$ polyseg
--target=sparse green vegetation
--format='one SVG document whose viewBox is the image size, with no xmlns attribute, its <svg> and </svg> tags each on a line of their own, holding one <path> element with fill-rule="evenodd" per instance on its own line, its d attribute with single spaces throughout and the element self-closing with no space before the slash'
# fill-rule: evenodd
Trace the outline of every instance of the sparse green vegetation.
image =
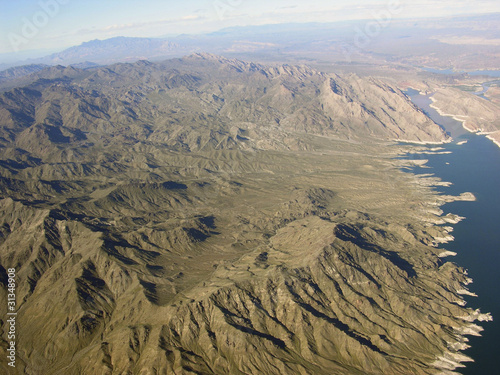
<svg viewBox="0 0 500 375">
<path fill-rule="evenodd" d="M 482 86 L 468 85 L 457 85 L 459 86 L 454 86 L 454 87 L 459 89 L 463 91 L 470 92 L 475 92 L 480 91 L 482 90 Z"/>
<path fill-rule="evenodd" d="M 15 266 L 18 280 L 19 373 L 76 374 L 174 373 L 179 374 L 435 374 L 464 360 L 458 351 L 466 347 L 460 330 L 477 330 L 468 320 L 475 312 L 464 307 L 459 291 L 469 282 L 462 268 L 445 260 L 435 244 L 449 240 L 449 227 L 437 226 L 457 218 L 440 216 L 439 205 L 454 198 L 438 196 L 431 190 L 437 179 L 414 176 L 400 171 L 413 162 L 394 158 L 416 147 L 397 144 L 392 141 L 443 142 L 447 136 L 397 89 L 378 79 L 329 75 L 304 67 L 260 65 L 206 55 L 156 64 L 141 62 L 85 70 L 53 68 L 37 73 L 30 84 L 6 92 L 0 96 L 0 271 Z M 9 371 L 3 357 L 0 369 Z"/>
</svg>

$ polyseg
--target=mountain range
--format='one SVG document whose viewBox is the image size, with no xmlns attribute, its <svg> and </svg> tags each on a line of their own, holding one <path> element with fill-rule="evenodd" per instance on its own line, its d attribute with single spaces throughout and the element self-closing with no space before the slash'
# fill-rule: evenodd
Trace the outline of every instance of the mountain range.
<svg viewBox="0 0 500 375">
<path fill-rule="evenodd" d="M 406 374 L 449 374 L 467 358 L 459 352 L 467 347 L 466 334 L 476 334 L 482 329 L 471 322 L 490 318 L 463 305 L 469 277 L 437 245 L 452 239 L 450 224 L 461 220 L 453 214 L 443 215 L 438 206 L 458 198 L 438 195 L 431 189 L 439 180 L 402 171 L 419 162 L 398 158 L 408 152 L 438 152 L 414 144 L 447 142 L 450 138 L 397 87 L 380 79 L 325 73 L 302 65 L 260 64 L 203 53 L 159 62 L 144 61 L 80 68 L 72 66 L 34 67 L 8 73 L 0 98 L 0 290 L 0 300 L 6 301 L 9 269 L 16 269 L 17 326 L 17 364 L 14 370 L 5 362 L 9 344 L 2 334 L 0 367 L 5 374 Z M 6 333 L 6 304 L 0 305 L 1 330 Z"/>
<path fill-rule="evenodd" d="M 371 19 L 328 23 L 302 23 L 233 27 L 201 35 L 182 35 L 171 37 L 145 38 L 117 36 L 102 40 L 93 40 L 41 58 L 18 61 L 13 63 L 0 65 L 2 69 L 22 65 L 40 64 L 53 65 L 71 65 L 91 62 L 95 64 L 104 65 L 120 62 L 133 62 L 143 59 L 160 61 L 167 58 L 180 57 L 194 53 L 209 52 L 235 58 L 270 62 L 348 64 L 382 64 L 457 69 L 498 69 L 497 60 L 499 49 L 497 41 L 500 36 L 499 23 L 500 14 L 489 14 L 448 18 L 424 19 L 399 19 L 375 17 Z"/>
</svg>

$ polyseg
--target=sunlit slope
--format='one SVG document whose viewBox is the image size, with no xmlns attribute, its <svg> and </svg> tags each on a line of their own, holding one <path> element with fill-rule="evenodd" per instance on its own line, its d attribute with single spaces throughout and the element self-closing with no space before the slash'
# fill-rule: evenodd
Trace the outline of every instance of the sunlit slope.
<svg viewBox="0 0 500 375">
<path fill-rule="evenodd" d="M 436 207 L 446 199 L 432 194 L 429 185 L 436 182 L 400 172 L 401 162 L 392 158 L 406 149 L 390 139 L 437 142 L 447 139 L 442 131 L 397 90 L 377 80 L 326 75 L 303 67 L 268 67 L 203 55 L 156 64 L 143 62 L 83 70 L 54 68 L 59 78 L 30 77 L 32 84 L 1 94 L 0 281 L 5 285 L 6 269 L 16 267 L 18 278 L 18 366 L 14 372 L 2 361 L 2 370 L 8 373 L 47 374 L 402 374 L 433 374 L 452 367 L 461 359 L 455 351 L 465 346 L 460 332 L 477 330 L 470 322 L 473 312 L 463 307 L 460 293 L 468 279 L 461 268 L 442 259 L 435 244 L 449 237 L 450 228 L 433 226 L 442 219 Z M 5 317 L 5 305 L 0 305 L 0 316 Z"/>
</svg>

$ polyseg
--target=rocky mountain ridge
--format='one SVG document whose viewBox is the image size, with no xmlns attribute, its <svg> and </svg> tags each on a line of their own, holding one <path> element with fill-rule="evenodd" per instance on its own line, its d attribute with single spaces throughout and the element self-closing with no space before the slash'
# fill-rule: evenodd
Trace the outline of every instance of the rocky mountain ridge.
<svg viewBox="0 0 500 375">
<path fill-rule="evenodd" d="M 1 371 L 14 374 L 258 374 L 448 374 L 466 358 L 458 352 L 467 346 L 464 334 L 481 330 L 470 321 L 484 316 L 463 306 L 461 294 L 469 280 L 463 268 L 444 260 L 436 244 L 450 237 L 450 228 L 429 224 L 443 219 L 435 207 L 453 198 L 436 196 L 430 183 L 400 171 L 405 162 L 393 158 L 408 149 L 391 141 L 444 142 L 447 136 L 400 91 L 380 80 L 325 74 L 303 66 L 267 66 L 202 54 L 155 64 L 147 61 L 87 69 L 52 67 L 22 78 L 24 84 L 0 94 L 0 280 L 5 287 L 8 268 L 17 269 L 18 343 L 17 367 L 14 371 L 5 363 L 5 305 L 0 306 L 2 320 Z M 0 288 L 2 301 L 7 289 Z"/>
<path fill-rule="evenodd" d="M 134 64 L 118 64 L 108 67 L 81 70 L 71 67 L 52 67 L 23 78 L 27 86 L 10 90 L 2 95 L 1 122 L 12 127 L 4 130 L 16 132 L 29 126 L 56 127 L 69 134 L 58 137 L 60 142 L 84 132 L 109 132 L 117 122 L 123 125 L 135 123 L 139 116 L 143 129 L 158 128 L 159 118 L 169 118 L 170 123 L 203 121 L 208 123 L 217 116 L 217 131 L 229 133 L 228 123 L 241 125 L 240 131 L 252 132 L 255 125 L 276 128 L 287 131 L 297 131 L 344 137 L 361 136 L 412 141 L 439 142 L 447 139 L 442 130 L 417 109 L 401 91 L 374 79 L 366 80 L 355 76 L 343 77 L 326 75 L 305 67 L 281 66 L 266 68 L 261 65 L 226 59 L 206 54 L 198 54 L 182 60 L 171 60 L 164 63 L 139 62 Z M 5 140 L 12 141 L 12 135 L 3 134 Z M 154 137 L 160 135 L 157 131 L 147 136 Z M 188 131 L 184 130 L 184 138 L 189 138 Z M 27 138 L 29 134 L 22 134 L 19 138 Z M 50 129 L 44 131 L 46 135 L 51 133 Z"/>
</svg>

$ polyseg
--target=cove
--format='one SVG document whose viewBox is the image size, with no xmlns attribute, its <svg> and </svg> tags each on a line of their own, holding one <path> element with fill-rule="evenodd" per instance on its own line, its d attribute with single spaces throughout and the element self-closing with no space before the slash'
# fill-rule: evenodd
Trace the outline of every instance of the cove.
<svg viewBox="0 0 500 375">
<path fill-rule="evenodd" d="M 409 159 L 428 159 L 427 168 L 413 168 L 412 173 L 420 174 L 431 173 L 443 180 L 453 183 L 448 187 L 437 186 L 435 190 L 443 194 L 458 195 L 464 192 L 472 192 L 478 199 L 474 202 L 459 201 L 446 204 L 441 207 L 445 215 L 450 212 L 467 218 L 454 226 L 453 234 L 455 240 L 440 247 L 458 253 L 455 257 L 446 258 L 447 261 L 452 261 L 466 269 L 473 282 L 468 288 L 471 292 L 476 293 L 479 297 L 466 297 L 467 306 L 474 309 L 480 308 L 483 313 L 490 312 L 494 318 L 492 322 L 475 322 L 483 327 L 482 337 L 467 336 L 471 348 L 462 352 L 474 359 L 474 363 L 464 363 L 467 367 L 455 370 L 464 375 L 493 374 L 500 373 L 498 341 L 500 337 L 500 174 L 500 148 L 484 136 L 470 133 L 463 128 L 461 123 L 449 117 L 440 116 L 437 111 L 430 107 L 431 101 L 428 96 L 421 95 L 415 90 L 410 89 L 406 93 L 430 118 L 445 129 L 453 138 L 452 143 L 441 145 L 449 154 L 410 154 Z M 468 143 L 459 145 L 463 140 Z"/>
</svg>

